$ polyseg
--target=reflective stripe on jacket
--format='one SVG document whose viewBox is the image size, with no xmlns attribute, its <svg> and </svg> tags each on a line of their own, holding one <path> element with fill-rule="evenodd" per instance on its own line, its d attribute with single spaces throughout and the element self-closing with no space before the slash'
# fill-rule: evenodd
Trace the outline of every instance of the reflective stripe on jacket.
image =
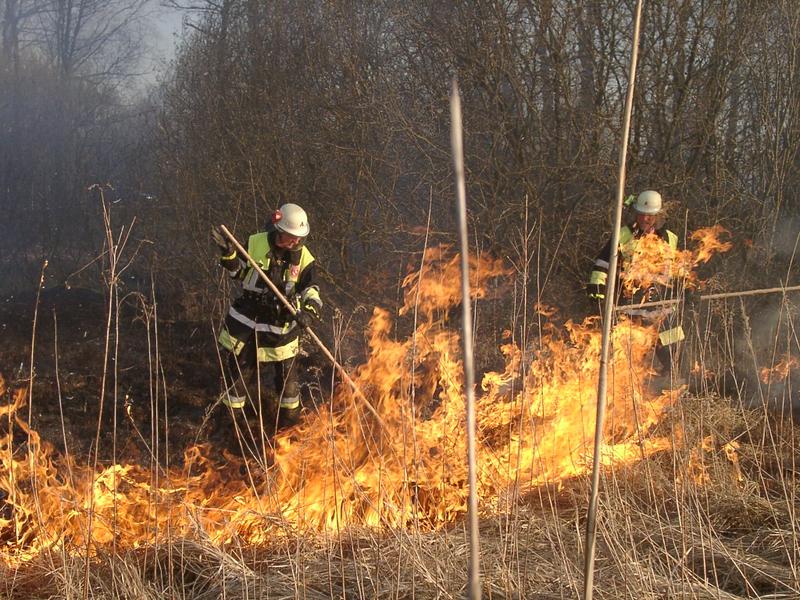
<svg viewBox="0 0 800 600">
<path fill-rule="evenodd" d="M 218 338 L 221 346 L 237 355 L 248 338 L 255 333 L 258 347 L 258 361 L 265 362 L 284 360 L 296 355 L 299 350 L 298 338 L 300 329 L 289 312 L 253 267 L 237 257 L 238 267 L 234 268 L 230 261 L 226 266 L 231 276 L 242 281 L 243 295 L 230 305 L 225 325 Z M 318 313 L 322 305 L 318 288 L 313 282 L 315 258 L 305 246 L 296 251 L 286 251 L 275 248 L 270 243 L 273 232 L 262 232 L 250 236 L 248 243 L 248 254 L 296 310 L 309 303 L 314 303 Z"/>
</svg>

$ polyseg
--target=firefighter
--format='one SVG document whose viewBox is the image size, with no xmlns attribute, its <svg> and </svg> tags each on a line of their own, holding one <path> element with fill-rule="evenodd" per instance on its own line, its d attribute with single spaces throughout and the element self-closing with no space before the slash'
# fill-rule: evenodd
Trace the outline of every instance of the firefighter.
<svg viewBox="0 0 800 600">
<path fill-rule="evenodd" d="M 221 251 L 220 263 L 232 278 L 241 282 L 243 293 L 231 305 L 217 341 L 228 354 L 228 381 L 233 383 L 222 395 L 221 401 L 232 409 L 243 409 L 249 399 L 255 404 L 260 396 L 255 385 L 260 382 L 268 418 L 277 420 L 278 429 L 294 425 L 299 419 L 301 402 L 297 360 L 300 330 L 309 326 L 319 319 L 322 306 L 318 287 L 314 283 L 315 259 L 304 243 L 310 231 L 306 212 L 299 205 L 287 203 L 274 212 L 265 230 L 249 237 L 247 252 L 297 311 L 294 317 L 248 262 L 238 254 L 232 243 L 216 228 L 212 228 L 212 238 Z"/>
<path fill-rule="evenodd" d="M 657 235 L 662 241 L 675 251 L 678 246 L 678 236 L 663 226 L 662 197 L 658 191 L 648 190 L 640 193 L 632 203 L 633 217 L 630 223 L 621 228 L 619 236 L 617 280 L 615 288 L 617 292 L 617 304 L 637 305 L 646 302 L 671 299 L 675 292 L 671 282 L 667 285 L 652 285 L 631 295 L 620 284 L 620 276 L 630 264 L 638 242 L 644 235 Z M 630 308 L 624 312 L 636 319 L 657 323 L 659 328 L 659 334 L 655 350 L 655 354 L 660 364 L 657 369 L 661 376 L 671 376 L 679 344 L 685 337 L 684 331 L 677 321 L 678 312 L 673 304 L 667 307 L 643 308 Z M 594 263 L 587 286 L 588 296 L 602 305 L 605 299 L 611 248 L 610 239 L 598 255 Z"/>
</svg>

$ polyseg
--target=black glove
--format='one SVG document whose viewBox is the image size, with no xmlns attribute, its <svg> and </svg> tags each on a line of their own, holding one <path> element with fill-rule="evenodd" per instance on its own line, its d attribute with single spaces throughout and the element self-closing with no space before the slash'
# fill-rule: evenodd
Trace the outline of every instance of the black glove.
<svg viewBox="0 0 800 600">
<path fill-rule="evenodd" d="M 314 320 L 315 320 L 311 313 L 307 312 L 303 310 L 298 310 L 295 314 L 295 320 L 301 327 L 306 328 L 310 328 Z"/>
<path fill-rule="evenodd" d="M 317 305 L 313 302 L 309 302 L 304 304 L 301 309 L 297 311 L 295 319 L 302 327 L 307 328 L 320 319 L 319 312 Z"/>
<path fill-rule="evenodd" d="M 213 241 L 218 247 L 222 256 L 227 257 L 235 253 L 235 248 L 232 243 L 222 232 L 217 226 L 211 228 L 211 236 Z"/>
</svg>

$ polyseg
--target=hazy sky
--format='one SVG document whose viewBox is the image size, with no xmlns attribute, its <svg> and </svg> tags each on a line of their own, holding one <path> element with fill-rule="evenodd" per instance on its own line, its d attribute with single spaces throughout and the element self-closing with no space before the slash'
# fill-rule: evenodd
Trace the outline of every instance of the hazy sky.
<svg viewBox="0 0 800 600">
<path fill-rule="evenodd" d="M 162 6 L 154 1 L 152 9 L 151 25 L 152 35 L 148 36 L 149 53 L 142 66 L 142 85 L 145 86 L 156 82 L 167 65 L 174 58 L 176 45 L 179 41 L 182 30 L 182 22 L 185 12 L 177 9 Z"/>
</svg>

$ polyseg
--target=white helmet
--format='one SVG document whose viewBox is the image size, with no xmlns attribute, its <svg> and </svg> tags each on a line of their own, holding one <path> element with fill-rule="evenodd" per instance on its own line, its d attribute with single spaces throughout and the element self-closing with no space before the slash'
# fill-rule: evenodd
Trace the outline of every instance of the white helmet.
<svg viewBox="0 0 800 600">
<path fill-rule="evenodd" d="M 661 212 L 662 208 L 662 199 L 661 194 L 655 191 L 650 190 L 644 191 L 639 194 L 633 207 L 636 212 L 645 215 L 655 215 Z"/>
<path fill-rule="evenodd" d="M 277 230 L 284 233 L 301 238 L 305 238 L 310 233 L 310 228 L 306 212 L 298 205 L 292 203 L 288 203 L 281 206 L 273 215 L 272 222 Z"/>
</svg>

